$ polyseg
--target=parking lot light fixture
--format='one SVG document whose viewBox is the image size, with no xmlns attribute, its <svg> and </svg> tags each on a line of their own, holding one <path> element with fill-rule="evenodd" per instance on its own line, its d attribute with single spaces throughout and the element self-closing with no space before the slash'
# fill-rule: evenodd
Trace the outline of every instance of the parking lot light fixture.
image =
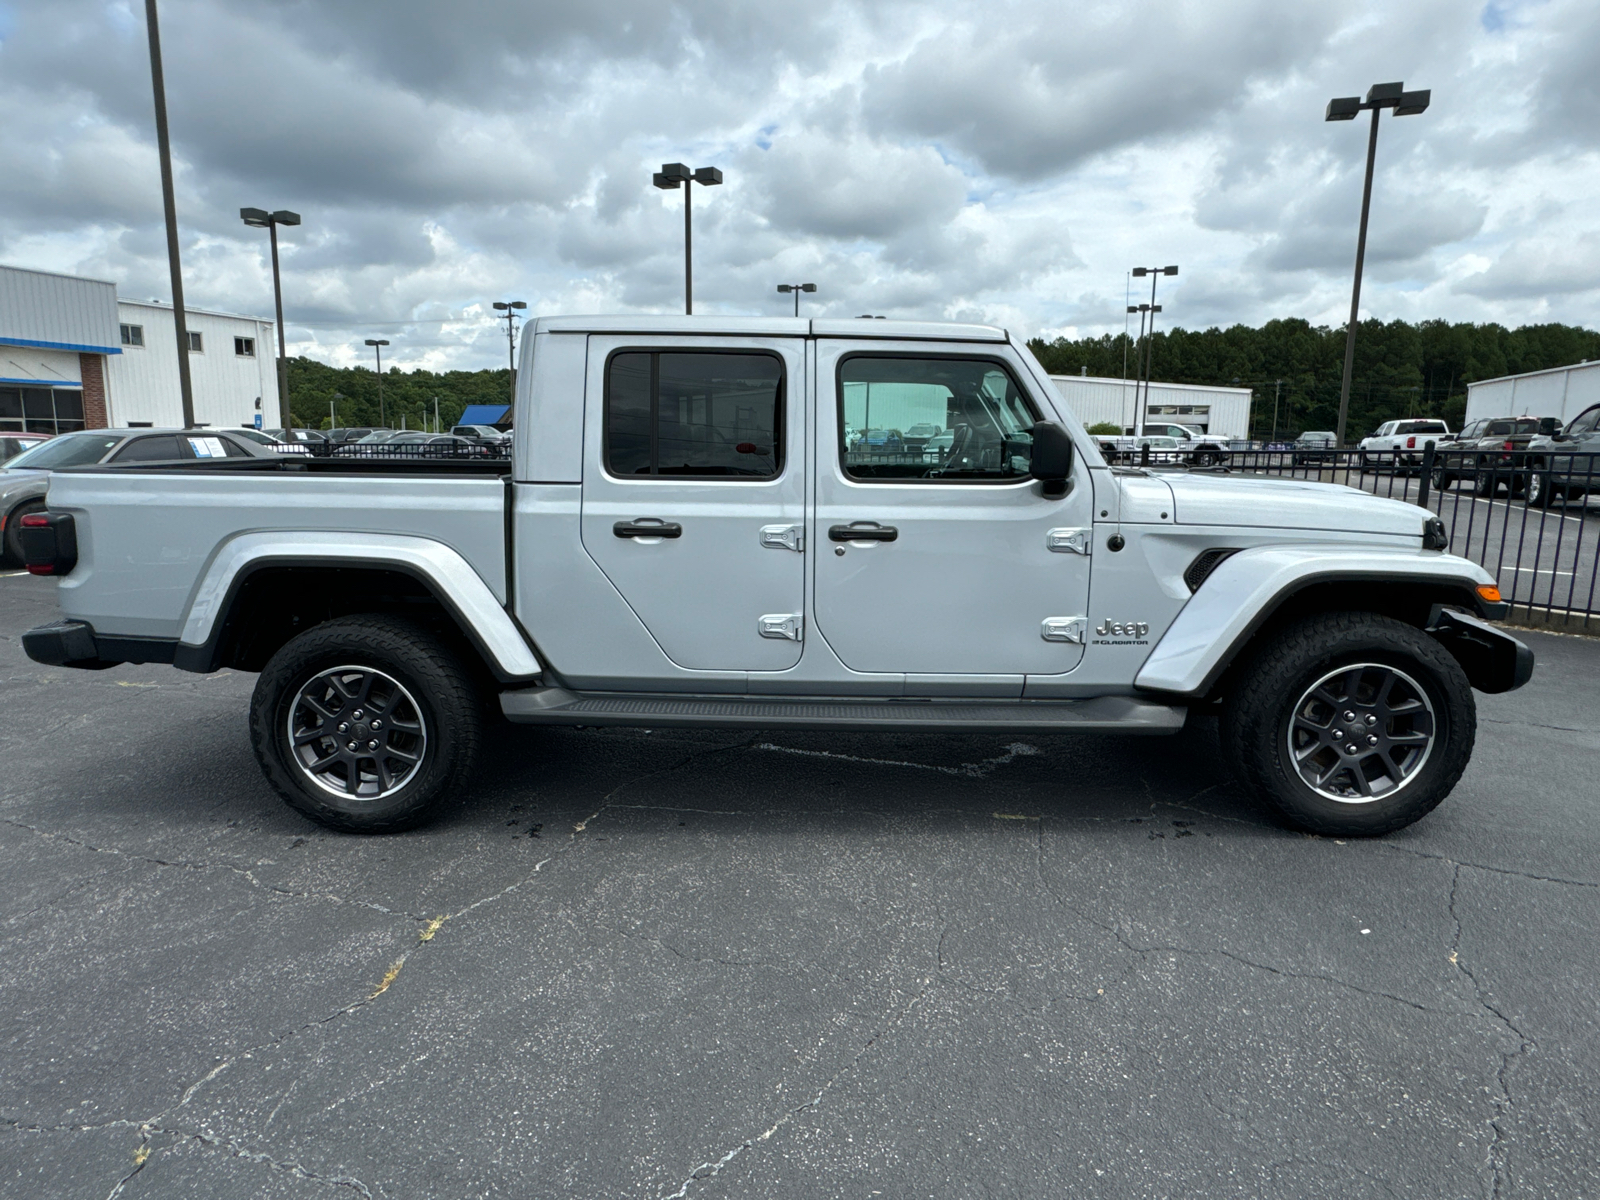
<svg viewBox="0 0 1600 1200">
<path fill-rule="evenodd" d="M 493 309 L 502 313 L 502 317 L 507 323 L 508 350 L 510 373 L 510 404 L 515 405 L 516 375 L 515 348 L 515 323 L 517 312 L 525 310 L 527 306 L 523 300 L 504 302 L 493 302 Z"/>
<path fill-rule="evenodd" d="M 1325 110 L 1325 122 L 1353 120 L 1363 110 L 1371 111 L 1371 117 L 1350 311 L 1336 432 L 1339 447 L 1345 446 L 1349 399 L 1351 390 L 1356 332 L 1380 114 L 1383 108 L 1392 108 L 1396 116 L 1421 114 L 1429 107 L 1431 90 L 1406 91 L 1402 82 L 1373 84 L 1364 101 L 1357 97 L 1343 97 L 1330 100 Z"/>
<path fill-rule="evenodd" d="M 682 163 L 664 163 L 660 172 L 654 173 L 652 180 L 655 187 L 664 190 L 675 190 L 681 186 L 685 189 L 685 207 L 684 211 L 685 229 L 685 315 L 692 315 L 692 184 L 698 183 L 704 186 L 715 186 L 724 183 L 721 170 L 714 167 L 701 167 L 692 171 Z"/>
<path fill-rule="evenodd" d="M 1136 373 L 1135 401 L 1136 405 L 1134 428 L 1136 436 L 1144 425 L 1147 417 L 1151 363 L 1153 355 L 1153 341 L 1155 314 L 1163 310 L 1156 303 L 1156 287 L 1160 276 L 1176 276 L 1180 272 L 1177 265 L 1132 268 L 1130 274 L 1135 277 L 1149 276 L 1151 280 L 1151 298 L 1148 305 L 1139 305 L 1140 310 L 1149 312 L 1149 323 L 1142 374 L 1144 389 L 1144 397 L 1141 405 L 1139 394 L 1139 383 L 1140 375 Z"/>
<path fill-rule="evenodd" d="M 794 315 L 798 318 L 798 311 L 799 297 L 801 293 L 814 293 L 818 290 L 816 283 L 797 283 L 793 284 L 777 284 L 777 292 L 783 294 L 794 293 Z"/>
<path fill-rule="evenodd" d="M 302 224 L 300 215 L 288 210 L 267 211 L 259 208 L 240 208 L 240 216 L 246 226 L 269 229 L 278 340 L 278 383 L 280 402 L 280 420 L 283 428 L 290 429 L 293 425 L 287 381 L 286 337 L 284 327 L 278 245 L 276 229 L 279 225 L 296 226 Z"/>
<path fill-rule="evenodd" d="M 387 339 L 366 339 L 365 344 L 374 348 L 377 359 L 378 390 L 380 403 L 380 426 L 386 427 L 386 417 L 383 396 L 383 376 L 381 362 L 381 348 L 390 344 Z"/>
</svg>

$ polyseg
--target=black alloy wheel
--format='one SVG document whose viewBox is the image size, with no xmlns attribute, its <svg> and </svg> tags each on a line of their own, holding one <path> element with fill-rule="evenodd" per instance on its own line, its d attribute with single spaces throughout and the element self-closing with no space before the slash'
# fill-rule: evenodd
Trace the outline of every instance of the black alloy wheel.
<svg viewBox="0 0 1600 1200">
<path fill-rule="evenodd" d="M 1450 793 L 1469 761 L 1475 739 L 1476 713 L 1472 687 L 1459 663 L 1440 642 L 1414 626 L 1376 613 L 1334 612 L 1305 617 L 1266 636 L 1225 683 L 1220 745 L 1236 776 L 1296 828 L 1330 836 L 1378 836 L 1406 826 L 1426 815 Z"/>
<path fill-rule="evenodd" d="M 1296 702 L 1287 732 L 1289 750 L 1302 782 L 1322 796 L 1341 803 L 1360 803 L 1398 791 L 1414 780 L 1434 746 L 1435 718 L 1426 691 L 1404 671 L 1383 663 L 1358 663 L 1339 666 L 1311 684 Z"/>
<path fill-rule="evenodd" d="M 406 829 L 426 820 L 469 779 L 481 738 L 483 707 L 478 690 L 456 652 L 431 631 L 414 622 L 384 613 L 334 619 L 298 635 L 276 652 L 260 675 L 251 702 L 251 734 L 256 756 L 268 780 L 290 806 L 320 824 L 347 832 L 378 833 Z"/>
</svg>

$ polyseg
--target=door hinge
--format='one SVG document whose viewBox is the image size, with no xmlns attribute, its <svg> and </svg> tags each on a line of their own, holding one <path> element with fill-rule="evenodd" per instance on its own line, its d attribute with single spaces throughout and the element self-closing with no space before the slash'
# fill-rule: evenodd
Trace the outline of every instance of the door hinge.
<svg viewBox="0 0 1600 1200">
<path fill-rule="evenodd" d="M 1070 553 L 1086 556 L 1091 554 L 1091 531 L 1083 528 L 1055 528 L 1047 531 L 1046 537 L 1047 547 L 1051 552 Z"/>
<path fill-rule="evenodd" d="M 1041 628 L 1041 636 L 1045 641 L 1072 643 L 1080 645 L 1084 644 L 1087 628 L 1087 618 L 1083 616 L 1073 617 L 1052 617 L 1044 619 Z"/>
<path fill-rule="evenodd" d="M 783 525 L 776 524 L 760 527 L 760 544 L 767 548 L 785 549 L 802 553 L 804 538 L 802 526 L 790 524 Z"/>
<path fill-rule="evenodd" d="M 767 614 L 758 617 L 758 631 L 761 637 L 782 640 L 803 641 L 803 614 Z"/>
</svg>

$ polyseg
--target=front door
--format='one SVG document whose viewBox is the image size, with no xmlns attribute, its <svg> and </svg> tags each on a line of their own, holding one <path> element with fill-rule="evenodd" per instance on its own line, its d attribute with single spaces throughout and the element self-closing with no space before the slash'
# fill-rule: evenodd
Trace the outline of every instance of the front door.
<svg viewBox="0 0 1600 1200">
<path fill-rule="evenodd" d="M 589 340 L 581 526 L 584 547 L 673 662 L 686 669 L 779 671 L 798 663 L 805 634 L 804 596 L 805 452 L 805 358 L 801 339 L 593 336 Z"/>
<path fill-rule="evenodd" d="M 1081 659 L 1089 584 L 1089 533 L 1093 514 L 1090 476 L 1079 460 L 1066 497 L 1050 500 L 1028 475 L 1032 424 L 1056 415 L 1022 387 L 1027 374 L 1003 346 L 975 345 L 970 352 L 933 354 L 915 342 L 897 344 L 821 341 L 817 349 L 815 571 L 815 626 L 847 667 L 862 672 L 906 672 L 911 692 L 917 676 L 1013 676 L 1058 674 L 1071 670 Z M 918 444 L 908 443 L 905 430 L 919 426 Z"/>
</svg>

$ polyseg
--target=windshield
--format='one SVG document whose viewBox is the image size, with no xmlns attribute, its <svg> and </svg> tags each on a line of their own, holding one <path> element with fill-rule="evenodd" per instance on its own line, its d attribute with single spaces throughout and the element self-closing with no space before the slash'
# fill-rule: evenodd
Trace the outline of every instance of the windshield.
<svg viewBox="0 0 1600 1200">
<path fill-rule="evenodd" d="M 5 464 L 9 468 L 50 469 L 95 463 L 122 441 L 124 434 L 97 432 L 67 434 L 59 436 L 19 455 Z"/>
</svg>

